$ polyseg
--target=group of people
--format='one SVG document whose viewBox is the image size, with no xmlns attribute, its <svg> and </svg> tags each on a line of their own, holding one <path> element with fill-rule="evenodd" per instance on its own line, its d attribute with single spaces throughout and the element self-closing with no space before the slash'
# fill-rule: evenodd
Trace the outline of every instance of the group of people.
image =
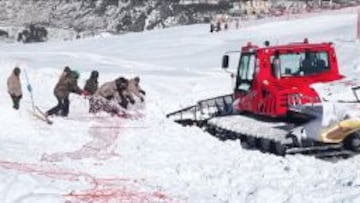
<svg viewBox="0 0 360 203">
<path fill-rule="evenodd" d="M 234 24 L 235 28 L 238 29 L 239 29 L 240 25 L 240 19 L 238 18 L 223 18 L 225 17 L 214 20 L 210 22 L 210 33 L 223 31 L 227 31 L 230 27 L 231 24 Z"/>
<path fill-rule="evenodd" d="M 95 70 L 91 72 L 89 80 L 88 78 L 83 89 L 78 86 L 78 80 L 80 76 L 79 72 L 70 69 L 70 67 L 66 66 L 63 71 L 54 89 L 54 94 L 58 102 L 57 105 L 46 112 L 46 116 L 57 115 L 66 117 L 69 113 L 70 102 L 69 97 L 70 93 L 86 96 L 89 100 L 90 107 L 89 112 L 92 113 L 103 111 L 116 115 L 122 115 L 130 104 L 134 104 L 136 100 L 144 103 L 145 91 L 140 86 L 140 77 L 135 77 L 131 79 L 127 79 L 124 77 L 119 77 L 112 81 L 107 82 L 100 86 L 98 82 L 99 72 Z M 15 67 L 7 81 L 8 88 L 8 92 L 10 95 L 13 102 L 13 108 L 17 110 L 20 106 L 20 101 L 22 97 L 22 91 L 20 77 L 21 72 L 19 67 Z"/>
<path fill-rule="evenodd" d="M 210 33 L 217 32 L 221 31 L 222 29 L 222 25 L 220 21 L 216 21 L 218 22 L 211 22 L 210 25 Z M 226 31 L 228 29 L 228 25 L 226 21 L 224 25 L 224 30 Z"/>
</svg>

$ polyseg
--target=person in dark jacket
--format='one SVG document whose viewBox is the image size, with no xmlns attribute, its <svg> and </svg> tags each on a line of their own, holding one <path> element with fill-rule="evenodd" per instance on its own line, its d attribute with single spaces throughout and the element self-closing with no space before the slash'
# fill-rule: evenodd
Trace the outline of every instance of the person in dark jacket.
<svg viewBox="0 0 360 203">
<path fill-rule="evenodd" d="M 221 22 L 219 21 L 217 21 L 216 26 L 216 32 L 222 31 L 221 30 Z"/>
<path fill-rule="evenodd" d="M 19 109 L 20 101 L 22 97 L 22 93 L 20 77 L 20 68 L 16 67 L 15 67 L 8 79 L 7 82 L 8 92 L 10 95 L 13 102 L 13 108 L 17 110 Z"/>
<path fill-rule="evenodd" d="M 55 107 L 52 109 L 51 108 L 51 112 L 46 112 L 46 115 L 58 114 L 58 115 L 62 114 L 63 115 L 65 113 L 64 110 L 65 105 L 69 102 L 68 99 L 69 98 L 64 98 L 60 96 L 61 97 L 56 96 L 59 95 L 59 91 L 60 87 L 64 85 L 64 81 L 68 78 L 72 76 L 71 75 L 72 72 L 69 66 L 65 66 L 65 67 L 54 89 L 54 94 L 58 101 L 58 104 L 56 110 Z"/>
<path fill-rule="evenodd" d="M 215 30 L 215 26 L 213 22 L 211 22 L 210 25 L 210 33 L 213 33 Z"/>
<path fill-rule="evenodd" d="M 70 76 L 71 72 L 71 69 L 67 66 L 65 66 L 65 67 L 62 74 L 61 75 L 58 82 L 55 87 L 56 90 L 60 84 L 61 85 L 66 77 Z"/>
<path fill-rule="evenodd" d="M 134 104 L 135 102 L 134 98 L 132 94 L 129 90 L 130 81 L 127 79 L 120 77 L 116 82 L 116 84 L 118 92 L 119 98 L 118 96 L 117 100 L 120 106 L 126 109 L 128 108 L 128 105 L 129 103 Z"/>
<path fill-rule="evenodd" d="M 228 29 L 228 23 L 226 21 L 224 25 L 224 30 L 227 31 Z"/>
<path fill-rule="evenodd" d="M 90 77 L 86 82 L 85 86 L 84 87 L 84 91 L 85 91 L 90 95 L 94 95 L 98 88 L 98 79 L 99 75 L 98 71 L 92 71 Z"/>
<path fill-rule="evenodd" d="M 56 86 L 54 90 L 54 94 L 58 101 L 58 104 L 47 112 L 47 116 L 54 115 L 54 114 L 59 115 L 66 117 L 68 115 L 69 111 L 69 104 L 70 106 L 69 97 L 70 93 L 75 93 L 80 95 L 84 93 L 83 92 L 78 86 L 77 81 L 79 77 L 79 73 L 76 71 L 71 71 L 71 73 L 66 75 Z"/>
</svg>

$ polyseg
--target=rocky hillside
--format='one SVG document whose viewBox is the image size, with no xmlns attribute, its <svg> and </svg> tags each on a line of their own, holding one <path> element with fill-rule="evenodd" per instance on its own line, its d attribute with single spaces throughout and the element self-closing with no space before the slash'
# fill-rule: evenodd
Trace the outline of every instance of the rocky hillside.
<svg viewBox="0 0 360 203">
<path fill-rule="evenodd" d="M 180 5 L 178 0 L 116 0 L 0 0 L 0 22 L 2 25 L 25 26 L 31 23 L 37 24 L 48 27 L 73 30 L 77 32 L 90 31 L 98 32 L 105 31 L 119 33 L 130 31 L 141 31 L 161 27 L 165 27 L 182 24 L 189 24 L 199 22 L 208 22 L 211 16 L 218 12 L 224 12 L 229 9 L 231 3 L 222 3 L 215 5 Z"/>
<path fill-rule="evenodd" d="M 203 22 L 209 22 L 212 17 L 219 13 L 227 13 L 232 10 L 235 4 L 239 0 L 219 0 L 220 3 L 214 4 L 181 4 L 181 0 L 0 0 L 0 28 L 5 29 L 14 39 L 21 29 L 32 24 L 46 27 L 49 31 L 50 36 L 58 35 L 62 32 L 70 32 L 75 36 L 78 32 L 82 35 L 89 34 L 94 34 L 102 32 L 121 33 L 132 31 L 135 32 L 151 29 Z M 287 0 L 273 0 L 270 2 L 284 2 Z M 18 30 L 13 28 L 18 26 Z"/>
</svg>

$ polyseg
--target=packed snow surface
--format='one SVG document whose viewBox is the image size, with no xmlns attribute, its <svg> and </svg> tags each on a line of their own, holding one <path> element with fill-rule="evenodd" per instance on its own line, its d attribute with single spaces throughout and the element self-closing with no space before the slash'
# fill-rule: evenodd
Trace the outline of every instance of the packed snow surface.
<svg viewBox="0 0 360 203">
<path fill-rule="evenodd" d="M 260 120 L 243 115 L 235 115 L 233 116 L 217 117 L 210 119 L 208 123 L 215 126 L 220 126 L 224 129 L 243 134 L 259 137 L 270 138 L 268 139 L 279 141 L 283 140 L 290 129 L 289 124 L 282 122 L 268 122 Z M 248 123 L 250 125 L 244 125 L 244 123 Z"/>
<path fill-rule="evenodd" d="M 231 93 L 233 82 L 230 76 L 219 68 L 222 54 L 228 50 L 236 50 L 249 41 L 259 44 L 268 39 L 274 44 L 302 41 L 307 36 L 311 42 L 332 41 L 336 48 L 342 73 L 350 77 L 360 75 L 357 71 L 360 64 L 360 45 L 355 39 L 357 15 L 350 11 L 346 13 L 321 14 L 314 16 L 253 25 L 214 34 L 208 33 L 208 25 L 193 25 L 141 33 L 93 38 L 75 41 L 34 44 L 1 44 L 0 55 L 0 105 L 1 132 L 0 138 L 0 203 L 53 202 L 207 202 L 360 202 L 360 156 L 334 163 L 300 155 L 280 157 L 242 149 L 239 143 L 234 141 L 222 142 L 195 127 L 182 127 L 165 118 L 166 113 L 194 104 L 196 100 Z M 81 72 L 80 85 L 83 85 L 91 70 L 100 70 L 100 83 L 122 76 L 130 77 L 140 75 L 142 88 L 146 90 L 146 106 L 139 118 L 128 120 L 113 117 L 103 114 L 92 116 L 88 114 L 88 101 L 80 96 L 71 96 L 70 114 L 68 118 L 53 118 L 54 124 L 50 126 L 32 116 L 30 95 L 26 90 L 25 69 L 33 88 L 34 98 L 37 105 L 45 111 L 57 103 L 52 90 L 65 64 Z M 11 102 L 6 90 L 6 79 L 15 65 L 22 67 L 23 98 L 20 111 L 11 110 Z M 242 125 L 254 125 L 250 122 Z M 232 59 L 236 61 L 236 54 Z"/>
</svg>

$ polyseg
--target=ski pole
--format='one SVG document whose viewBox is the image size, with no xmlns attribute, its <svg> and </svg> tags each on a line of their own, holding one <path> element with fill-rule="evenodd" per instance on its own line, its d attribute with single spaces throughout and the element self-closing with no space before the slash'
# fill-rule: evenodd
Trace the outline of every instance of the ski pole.
<svg viewBox="0 0 360 203">
<path fill-rule="evenodd" d="M 27 84 L 27 90 L 29 91 L 31 99 L 32 107 L 33 111 L 35 111 L 35 106 L 33 97 L 32 88 L 31 84 L 30 83 L 26 69 L 24 69 L 25 76 Z"/>
</svg>

